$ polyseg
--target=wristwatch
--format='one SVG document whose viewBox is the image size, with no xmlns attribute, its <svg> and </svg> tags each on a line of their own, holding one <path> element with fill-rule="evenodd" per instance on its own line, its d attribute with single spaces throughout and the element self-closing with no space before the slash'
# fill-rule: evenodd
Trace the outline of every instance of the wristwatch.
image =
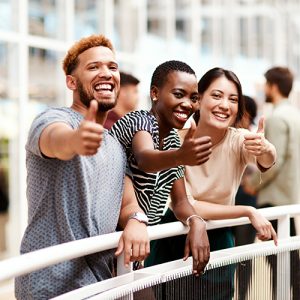
<svg viewBox="0 0 300 300">
<path fill-rule="evenodd" d="M 147 226 L 148 224 L 148 218 L 144 213 L 138 212 L 136 212 L 132 214 L 129 218 L 130 219 L 135 219 L 142 223 L 146 224 Z"/>
</svg>

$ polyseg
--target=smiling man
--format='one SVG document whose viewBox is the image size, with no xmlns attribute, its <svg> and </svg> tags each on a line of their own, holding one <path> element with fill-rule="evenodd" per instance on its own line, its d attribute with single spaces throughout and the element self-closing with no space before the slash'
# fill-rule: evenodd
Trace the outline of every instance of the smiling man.
<svg viewBox="0 0 300 300">
<path fill-rule="evenodd" d="M 66 76 L 66 84 L 73 94 L 73 102 L 71 107 L 51 108 L 37 116 L 31 127 L 26 148 L 28 215 L 28 224 L 21 245 L 21 254 L 58 244 L 114 232 L 118 222 L 125 228 L 115 255 L 125 251 L 125 265 L 131 260 L 143 260 L 149 252 L 149 243 L 147 235 L 146 225 L 132 216 L 142 212 L 137 203 L 131 183 L 125 176 L 126 157 L 120 144 L 103 127 L 108 111 L 115 106 L 120 89 L 120 75 L 111 42 L 102 35 L 95 35 L 83 39 L 73 45 L 64 59 L 63 66 Z M 112 277 L 113 258 L 114 252 L 106 251 L 65 262 L 16 278 L 15 287 L 16 299 L 48 299 L 80 287 Z"/>
</svg>

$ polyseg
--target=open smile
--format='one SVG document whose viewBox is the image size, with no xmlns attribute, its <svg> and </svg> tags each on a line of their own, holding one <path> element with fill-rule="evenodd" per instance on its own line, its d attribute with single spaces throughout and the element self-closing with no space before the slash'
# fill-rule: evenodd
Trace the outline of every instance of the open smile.
<svg viewBox="0 0 300 300">
<path fill-rule="evenodd" d="M 179 120 L 181 122 L 186 122 L 190 115 L 190 113 L 181 111 L 179 111 L 181 112 L 178 111 L 174 112 L 174 114 L 177 120 Z"/>
<path fill-rule="evenodd" d="M 223 121 L 227 120 L 228 118 L 229 120 L 230 115 L 226 113 L 217 112 L 213 112 L 213 114 L 216 118 L 217 119 Z"/>
<path fill-rule="evenodd" d="M 102 97 L 111 97 L 114 89 L 114 85 L 110 83 L 98 83 L 93 86 L 94 91 L 98 94 L 96 95 L 98 95 Z"/>
</svg>

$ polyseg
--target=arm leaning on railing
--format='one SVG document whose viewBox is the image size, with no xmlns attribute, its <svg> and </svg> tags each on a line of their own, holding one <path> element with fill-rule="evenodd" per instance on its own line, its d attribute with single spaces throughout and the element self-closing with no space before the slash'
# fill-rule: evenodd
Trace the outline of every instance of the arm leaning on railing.
<svg viewBox="0 0 300 300">
<path fill-rule="evenodd" d="M 5 260 L 0 262 L 0 281 L 12 278 L 35 271 L 36 270 L 68 260 L 109 249 L 116 248 L 122 232 L 115 232 L 115 233 L 103 235 L 75 241 L 42 249 Z M 261 209 L 259 210 L 263 216 L 270 220 L 278 219 L 278 239 L 289 237 L 289 218 L 300 214 L 300 204 L 298 205 L 292 205 Z M 188 228 L 179 222 L 165 224 L 148 227 L 149 239 L 153 240 L 187 233 Z M 213 221 L 207 221 L 207 229 L 214 229 L 224 227 L 229 227 L 241 225 L 249 223 L 249 219 L 245 217 L 242 218 Z"/>
</svg>

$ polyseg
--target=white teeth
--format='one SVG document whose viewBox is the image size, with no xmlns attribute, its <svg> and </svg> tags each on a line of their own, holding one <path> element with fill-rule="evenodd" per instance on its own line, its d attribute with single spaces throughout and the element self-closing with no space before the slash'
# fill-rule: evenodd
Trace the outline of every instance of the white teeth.
<svg viewBox="0 0 300 300">
<path fill-rule="evenodd" d="M 175 115 L 176 115 L 180 118 L 188 119 L 187 118 L 187 114 L 183 113 L 175 113 Z"/>
<path fill-rule="evenodd" d="M 218 113 L 214 113 L 215 116 L 225 119 L 229 117 L 228 116 L 227 114 Z"/>
<path fill-rule="evenodd" d="M 97 91 L 104 90 L 112 90 L 112 85 L 110 84 L 97 84 L 95 87 L 96 92 Z"/>
</svg>

